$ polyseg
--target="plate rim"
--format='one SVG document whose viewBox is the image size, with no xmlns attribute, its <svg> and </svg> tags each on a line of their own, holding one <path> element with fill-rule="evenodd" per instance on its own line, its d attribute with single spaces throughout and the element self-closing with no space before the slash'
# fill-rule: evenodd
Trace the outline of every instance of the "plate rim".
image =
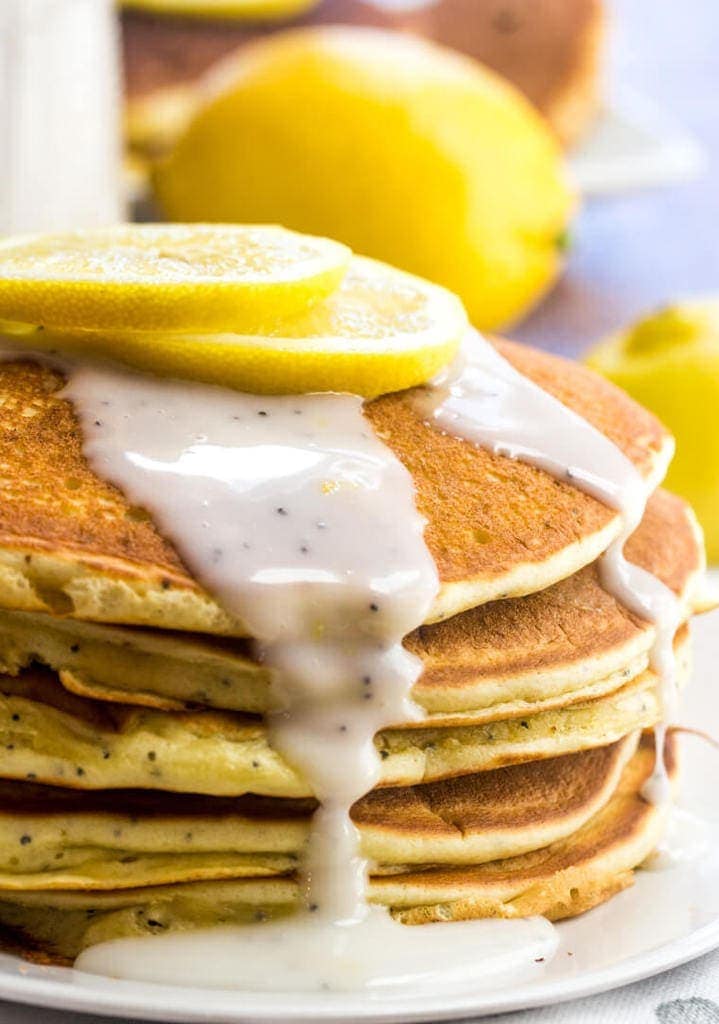
<svg viewBox="0 0 719 1024">
<path fill-rule="evenodd" d="M 173 987 L 106 978 L 65 968 L 31 965 L 14 955 L 0 953 L 0 999 L 22 1005 L 109 1017 L 130 1017 L 138 1020 L 185 1024 L 326 1024 L 409 1024 L 413 1022 L 457 1020 L 468 1017 L 477 1020 L 489 1015 L 564 1003 L 629 985 L 668 971 L 719 948 L 719 912 L 710 920 L 685 934 L 610 964 L 561 978 L 536 979 L 516 989 L 465 991 L 455 996 L 384 996 L 381 1000 L 356 995 L 348 997 L 339 994 L 317 997 L 308 993 L 267 993 Z M 704 619 L 705 626 L 695 628 L 695 640 L 701 632 L 709 656 L 719 655 L 719 610 Z M 709 689 L 705 690 L 696 709 L 701 713 L 716 698 Z M 719 571 L 713 570 L 709 576 L 719 584 Z M 699 677 L 702 658 L 697 657 L 695 671 Z M 708 856 L 719 859 L 719 852 L 712 849 Z M 639 876 L 634 891 L 643 884 Z"/>
<path fill-rule="evenodd" d="M 324 1006 L 317 1002 L 309 1002 L 306 1008 L 297 1005 L 297 994 L 247 993 L 156 985 L 116 980 L 81 973 L 71 968 L 52 968 L 54 972 L 67 971 L 67 979 L 44 979 L 0 973 L 0 998 L 22 1005 L 111 1017 L 130 1015 L 138 1020 L 162 1021 L 173 1024 L 272 1024 L 276 1021 L 304 1022 L 341 1020 L 347 1024 L 383 1024 L 457 1020 L 470 1014 L 478 1019 L 491 1014 L 538 1008 L 588 997 L 644 980 L 687 963 L 719 947 L 719 921 L 719 917 L 690 934 L 609 966 L 586 972 L 573 978 L 534 983 L 522 991 L 499 993 L 466 993 L 449 1000 L 444 995 L 435 1002 L 425 996 L 417 998 L 415 1008 L 404 997 L 393 1006 L 392 1002 L 357 1004 L 347 1012 L 340 1011 L 338 996 Z M 214 995 L 226 1003 L 230 998 L 237 1001 L 237 1007 L 219 1006 L 213 1010 L 205 1005 Z M 21 958 L 8 955 L 2 958 L 23 966 Z M 82 979 L 91 979 L 92 988 L 82 988 Z"/>
</svg>

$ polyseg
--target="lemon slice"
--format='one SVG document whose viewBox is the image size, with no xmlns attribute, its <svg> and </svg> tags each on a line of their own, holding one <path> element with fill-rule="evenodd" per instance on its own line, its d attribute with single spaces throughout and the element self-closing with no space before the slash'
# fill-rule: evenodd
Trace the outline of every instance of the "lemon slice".
<svg viewBox="0 0 719 1024">
<path fill-rule="evenodd" d="M 106 229 L 10 238 L 0 242 L 0 319 L 66 328 L 154 331 L 256 331 L 268 320 L 296 313 L 336 289 L 349 263 L 350 251 L 339 243 L 264 225 L 170 225 L 124 225 Z"/>
<path fill-rule="evenodd" d="M 282 320 L 267 334 L 187 334 L 119 332 L 39 332 L 27 343 L 108 357 L 154 373 L 218 384 L 253 393 L 280 394 L 326 391 L 348 392 L 371 397 L 425 383 L 451 360 L 467 327 L 467 316 L 459 299 L 445 289 L 377 262 L 355 256 L 337 292 L 300 315 Z"/>
<path fill-rule="evenodd" d="M 242 48 L 211 76 L 186 121 L 174 121 L 180 135 L 153 165 L 151 179 L 155 198 L 167 219 L 245 223 L 271 216 L 293 228 L 340 238 L 358 253 L 383 260 L 442 284 L 461 296 L 476 327 L 491 330 L 519 319 L 551 284 L 563 266 L 562 244 L 575 204 L 557 140 L 541 116 L 520 93 L 475 60 L 408 34 L 352 25 L 317 25 L 290 32 L 272 33 Z M 468 26 L 468 42 L 488 16 L 489 0 L 458 0 L 445 6 Z M 451 26 L 453 16 L 443 10 L 438 19 Z M 435 17 L 430 7 L 413 21 Z M 337 13 L 346 5 L 328 2 L 328 8 Z M 525 7 L 544 10 L 540 0 Z"/>
<path fill-rule="evenodd" d="M 220 17 L 241 20 L 271 20 L 288 18 L 301 14 L 317 5 L 320 0 L 121 0 L 121 5 L 127 8 L 151 12 L 202 18 Z"/>
</svg>

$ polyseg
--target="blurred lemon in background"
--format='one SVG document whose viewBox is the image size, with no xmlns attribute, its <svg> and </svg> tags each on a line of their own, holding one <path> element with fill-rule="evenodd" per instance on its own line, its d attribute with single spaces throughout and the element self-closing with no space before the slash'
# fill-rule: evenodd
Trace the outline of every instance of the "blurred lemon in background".
<svg viewBox="0 0 719 1024">
<path fill-rule="evenodd" d="M 574 200 L 566 181 L 559 147 L 542 118 L 514 88 L 470 59 L 413 37 L 371 29 L 338 27 L 283 32 L 256 43 L 222 65 L 207 82 L 204 102 L 167 158 L 157 165 L 154 177 L 156 195 L 163 212 L 173 220 L 250 221 L 277 220 L 293 228 L 337 237 L 361 254 L 371 255 L 440 283 L 460 294 L 475 325 L 490 329 L 516 319 L 533 304 L 557 276 Z"/>
<path fill-rule="evenodd" d="M 231 18 L 243 20 L 270 20 L 288 18 L 303 13 L 316 5 L 320 0 L 120 0 L 121 6 L 131 9 L 201 18 L 214 17 Z"/>
<path fill-rule="evenodd" d="M 628 329 L 607 339 L 590 352 L 587 362 L 612 380 L 657 414 L 677 438 L 677 453 L 667 476 L 667 485 L 691 502 L 706 533 L 708 554 L 712 561 L 719 561 L 719 431 L 716 426 L 719 407 L 719 300 L 702 300 L 672 305 L 659 310 Z"/>
</svg>

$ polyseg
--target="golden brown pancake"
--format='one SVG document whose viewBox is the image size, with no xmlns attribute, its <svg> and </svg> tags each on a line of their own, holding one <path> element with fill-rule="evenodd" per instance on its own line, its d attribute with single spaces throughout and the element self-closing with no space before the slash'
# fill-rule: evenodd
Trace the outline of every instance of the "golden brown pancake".
<svg viewBox="0 0 719 1024">
<path fill-rule="evenodd" d="M 202 710 L 170 712 L 93 701 L 67 692 L 49 671 L 31 670 L 18 677 L 0 678 L 0 777 L 85 789 L 142 788 L 223 796 L 240 796 L 246 793 L 285 797 L 310 797 L 313 792 L 302 776 L 271 747 L 263 721 L 234 713 Z M 477 725 L 386 729 L 374 738 L 381 760 L 380 786 L 409 786 L 607 745 L 634 731 L 652 726 L 661 718 L 660 685 L 654 673 L 648 670 L 614 693 L 549 711 Z M 681 685 L 690 670 L 686 627 L 677 636 L 678 674 Z"/>
<path fill-rule="evenodd" d="M 389 12 L 362 0 L 326 0 L 301 19 L 294 19 L 292 24 L 360 24 L 411 31 L 471 55 L 516 85 L 545 116 L 564 143 L 576 139 L 594 113 L 598 99 L 598 76 L 603 30 L 603 6 L 600 0 L 469 0 L 441 0 L 426 10 L 411 12 Z M 187 91 L 217 60 L 268 31 L 268 26 L 171 18 L 126 12 L 123 17 L 123 33 L 126 88 L 135 124 L 141 129 L 150 112 L 137 104 L 155 97 L 162 103 L 179 88 Z"/>
<path fill-rule="evenodd" d="M 69 403 L 56 395 L 63 382 L 58 374 L 29 362 L 0 365 L 0 459 L 3 468 L 0 510 L 0 606 L 9 609 L 46 612 L 89 620 L 238 635 L 244 632 L 191 577 L 179 557 L 141 509 L 131 507 L 117 489 L 95 477 L 83 457 L 79 427 Z M 492 454 L 426 425 L 410 391 L 379 398 L 366 406 L 367 419 L 414 476 L 418 509 L 427 517 L 426 541 L 439 569 L 442 586 L 429 618 L 438 621 L 487 601 L 539 591 L 593 561 L 619 531 L 620 516 L 591 497 L 533 467 Z M 657 420 L 620 391 L 582 366 L 505 341 L 498 348 L 517 368 L 599 428 L 626 453 L 645 477 L 656 480 L 659 453 L 672 442 Z"/>
<path fill-rule="evenodd" d="M 446 779 L 469 773 L 494 770 L 502 766 L 553 757 L 611 743 L 632 731 L 649 728 L 662 719 L 661 689 L 654 673 L 647 671 L 617 691 L 604 696 L 524 717 L 517 717 L 475 726 L 443 726 L 439 728 L 385 730 L 374 739 L 384 760 L 380 786 L 415 784 L 434 779 Z M 690 655 L 685 634 L 681 633 L 676 646 L 678 686 L 683 687 L 690 673 Z"/>
<path fill-rule="evenodd" d="M 0 890 L 115 889 L 188 881 L 288 874 L 296 869 L 308 831 L 314 801 L 286 801 L 247 797 L 235 800 L 133 791 L 85 793 L 25 783 L 1 783 L 0 788 Z M 624 766 L 637 748 L 636 733 L 609 747 L 426 786 L 374 792 L 355 805 L 352 815 L 362 834 L 362 850 L 380 874 L 398 872 L 403 864 L 475 864 L 523 853 L 562 839 L 580 827 L 611 798 Z"/>
<path fill-rule="evenodd" d="M 615 691 L 646 669 L 654 631 L 651 625 L 634 617 L 601 587 L 597 567 L 592 565 L 536 595 L 490 603 L 410 634 L 405 645 L 424 662 L 424 672 L 414 689 L 414 699 L 443 724 L 476 724 L 548 710 Z M 35 661 L 53 668 L 66 688 L 81 696 L 173 711 L 197 704 L 261 714 L 270 710 L 269 676 L 264 668 L 251 660 L 248 644 L 238 641 L 86 623 L 40 614 L 0 611 L 0 670 L 14 675 Z M 644 521 L 627 546 L 628 557 L 657 576 L 677 593 L 688 616 L 703 577 L 702 543 L 692 513 L 683 501 L 659 490 L 650 500 Z"/>
<path fill-rule="evenodd" d="M 491 916 L 511 918 L 541 914 L 554 921 L 583 912 L 633 883 L 633 870 L 645 860 L 660 838 L 669 809 L 668 805 L 651 804 L 641 796 L 642 788 L 654 769 L 655 758 L 653 736 L 645 735 L 637 753 L 626 767 L 613 798 L 580 829 L 568 838 L 520 857 L 490 863 L 473 868 L 441 868 L 373 880 L 373 898 L 399 909 L 400 920 L 413 924 Z M 675 783 L 677 774 L 675 739 L 671 733 L 664 752 L 670 777 Z"/>
<path fill-rule="evenodd" d="M 615 690 L 647 668 L 649 651 L 655 635 L 654 627 L 633 615 L 602 587 L 598 566 L 593 564 L 541 592 L 516 599 L 491 602 L 435 625 L 421 627 L 409 636 L 404 644 L 422 660 L 424 668 L 412 696 L 433 717 L 446 723 L 478 723 L 561 707 Z M 679 596 L 689 615 L 694 609 L 694 595 L 700 593 L 704 570 L 703 542 L 693 513 L 682 500 L 660 489 L 650 499 L 643 522 L 624 548 L 629 560 L 655 575 Z"/>
<path fill-rule="evenodd" d="M 439 570 L 442 588 L 430 615 L 430 621 L 438 621 L 490 600 L 537 592 L 580 568 L 575 559 L 578 545 L 588 554 L 590 536 L 597 540 L 617 517 L 598 501 L 526 464 L 499 456 L 436 430 L 419 417 L 409 392 L 380 397 L 366 406 L 366 413 L 375 430 L 411 472 L 416 489 L 418 510 L 428 518 L 425 539 Z M 604 381 L 575 363 L 510 342 L 498 341 L 496 346 L 515 368 L 600 430 L 629 457 L 643 475 L 656 481 L 657 454 L 665 447 L 667 436 L 659 422 L 616 389 L 610 394 Z"/>
<path fill-rule="evenodd" d="M 439 867 L 371 878 L 371 899 L 390 906 L 395 917 L 409 925 L 484 917 L 514 917 L 543 914 L 554 921 L 584 912 L 632 883 L 634 869 L 646 859 L 661 835 L 668 808 L 647 803 L 641 796 L 642 787 L 654 766 L 653 740 L 648 735 L 624 770 L 614 795 L 595 815 L 571 835 L 534 852 L 473 867 Z M 271 915 L 290 911 L 298 896 L 292 877 L 179 884 L 110 892 L 84 891 L 1 892 L 0 897 L 0 922 L 3 945 L 8 950 L 43 962 L 68 963 L 88 945 L 115 938 L 157 934 L 177 929 L 260 921 Z M 667 763 L 672 779 L 676 776 L 675 740 L 670 736 Z"/>
<path fill-rule="evenodd" d="M 379 867 L 401 863 L 430 864 L 434 863 L 475 864 L 519 854 L 519 846 L 536 850 L 573 833 L 611 798 L 624 767 L 637 749 L 638 733 L 632 733 L 610 745 L 550 759 L 513 765 L 482 773 L 412 787 L 382 788 L 371 792 L 354 806 L 351 816 L 362 832 L 363 852 Z"/>
</svg>

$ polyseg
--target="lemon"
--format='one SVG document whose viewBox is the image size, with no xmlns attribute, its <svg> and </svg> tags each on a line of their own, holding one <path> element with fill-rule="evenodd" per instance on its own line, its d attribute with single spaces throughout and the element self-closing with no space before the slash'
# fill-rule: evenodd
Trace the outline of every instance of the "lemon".
<svg viewBox="0 0 719 1024">
<path fill-rule="evenodd" d="M 344 26 L 286 31 L 256 42 L 225 62 L 205 84 L 204 98 L 170 153 L 155 166 L 154 189 L 161 208 L 173 220 L 234 221 L 276 218 L 294 229 L 338 237 L 354 249 L 430 279 L 458 293 L 477 327 L 493 328 L 519 317 L 545 291 L 561 267 L 567 225 L 574 206 L 558 146 L 542 118 L 514 88 L 472 60 L 418 38 L 373 29 Z"/>
<path fill-rule="evenodd" d="M 330 293 L 338 285 L 350 259 L 350 251 L 338 242 L 296 234 L 278 227 L 259 225 L 121 225 L 114 228 L 12 238 L 0 242 L 0 318 L 66 328 L 201 331 L 224 330 L 254 330 L 267 320 L 302 310 L 311 302 Z"/>
<path fill-rule="evenodd" d="M 316 6 L 319 0 L 121 0 L 121 5 L 130 9 L 136 9 L 155 13 L 204 18 L 218 17 L 242 20 L 260 20 L 267 21 L 294 17 Z"/>
<path fill-rule="evenodd" d="M 198 102 L 198 92 L 195 82 L 164 86 L 139 97 L 126 98 L 124 113 L 124 125 L 125 137 L 131 154 L 145 163 L 153 155 L 166 152 L 182 132 L 191 119 Z M 141 194 L 146 194 L 148 190 L 146 184 Z"/>
<path fill-rule="evenodd" d="M 468 325 L 466 314 L 458 298 L 440 287 L 368 259 L 354 258 L 337 292 L 294 317 L 286 318 L 265 334 L 183 334 L 127 332 L 71 332 L 43 331 L 21 340 L 31 347 L 58 348 L 65 351 L 105 356 L 157 374 L 192 379 L 255 393 L 270 394 L 342 391 L 370 397 L 424 383 L 451 360 Z"/>
<path fill-rule="evenodd" d="M 709 557 L 719 562 L 719 433 L 716 427 L 716 411 L 719 407 L 719 299 L 674 304 L 659 310 L 628 329 L 607 339 L 590 352 L 587 361 L 657 414 L 677 438 L 677 452 L 667 477 L 667 485 L 691 502 L 705 531 Z"/>
</svg>

